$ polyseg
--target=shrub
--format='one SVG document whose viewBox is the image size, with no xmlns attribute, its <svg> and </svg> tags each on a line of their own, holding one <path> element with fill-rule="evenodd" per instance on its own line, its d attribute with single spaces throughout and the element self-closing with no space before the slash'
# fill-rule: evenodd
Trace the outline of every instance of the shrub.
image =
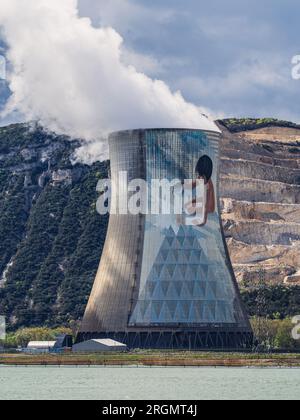
<svg viewBox="0 0 300 420">
<path fill-rule="evenodd" d="M 61 334 L 65 334 L 72 335 L 72 330 L 68 328 L 63 327 L 54 329 L 49 329 L 41 327 L 42 328 L 27 328 L 21 329 L 13 333 L 9 333 L 6 339 L 3 343 L 6 348 L 26 347 L 30 341 L 55 341 L 57 337 Z"/>
</svg>

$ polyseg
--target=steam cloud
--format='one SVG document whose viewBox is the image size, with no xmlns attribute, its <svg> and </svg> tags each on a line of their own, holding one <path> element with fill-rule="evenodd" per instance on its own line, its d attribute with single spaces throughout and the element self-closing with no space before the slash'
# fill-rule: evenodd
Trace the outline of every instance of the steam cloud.
<svg viewBox="0 0 300 420">
<path fill-rule="evenodd" d="M 8 78 L 12 94 L 5 110 L 5 114 L 15 111 L 22 113 L 28 121 L 37 120 L 46 128 L 59 134 L 65 134 L 75 138 L 83 138 L 86 142 L 79 152 L 80 159 L 89 162 L 103 158 L 106 151 L 106 142 L 103 140 L 109 131 L 125 129 L 162 127 L 179 128 L 202 128 L 215 131 L 216 126 L 203 115 L 207 111 L 185 101 L 180 92 L 172 93 L 170 89 L 163 81 L 153 80 L 134 68 L 123 63 L 121 51 L 123 39 L 113 28 L 96 28 L 92 26 L 90 19 L 78 17 L 78 0 L 0 0 L 0 25 L 9 49 L 7 56 L 12 68 Z"/>
</svg>

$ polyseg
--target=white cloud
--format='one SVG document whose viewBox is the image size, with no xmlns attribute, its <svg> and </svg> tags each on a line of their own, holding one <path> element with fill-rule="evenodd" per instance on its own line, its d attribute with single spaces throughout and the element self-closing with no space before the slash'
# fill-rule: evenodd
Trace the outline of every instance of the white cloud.
<svg viewBox="0 0 300 420">
<path fill-rule="evenodd" d="M 129 66 L 134 66 L 138 72 L 143 72 L 150 76 L 155 75 L 161 75 L 165 72 L 164 65 L 163 61 L 160 61 L 154 57 L 149 55 L 140 54 L 129 48 L 123 47 L 122 50 L 121 58 L 124 63 Z"/>
<path fill-rule="evenodd" d="M 104 134 L 110 131 L 125 129 L 161 127 L 188 127 L 214 129 L 214 124 L 201 115 L 207 111 L 186 102 L 179 92 L 173 94 L 165 83 L 159 80 L 153 80 L 122 62 L 122 38 L 113 28 L 94 28 L 89 19 L 78 17 L 77 0 L 0 0 L 1 15 L 0 20 L 9 48 L 8 57 L 13 69 L 8 78 L 12 95 L 6 108 L 6 112 L 19 111 L 29 120 L 39 120 L 43 126 L 56 132 L 86 139 L 88 141 L 99 139 L 97 146 L 93 143 L 93 152 L 98 148 L 97 158 L 101 157 L 106 150 L 102 140 Z M 89 155 L 82 151 L 83 159 Z"/>
</svg>

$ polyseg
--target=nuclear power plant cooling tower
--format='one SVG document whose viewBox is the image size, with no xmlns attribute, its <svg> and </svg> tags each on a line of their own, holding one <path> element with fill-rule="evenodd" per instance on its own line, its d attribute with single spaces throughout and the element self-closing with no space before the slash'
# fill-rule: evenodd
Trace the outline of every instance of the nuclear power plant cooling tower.
<svg viewBox="0 0 300 420">
<path fill-rule="evenodd" d="M 238 349 L 251 347 L 253 339 L 252 330 L 241 300 L 238 287 L 231 264 L 221 224 L 218 191 L 219 150 L 220 134 L 216 131 L 177 129 L 148 129 L 114 133 L 109 138 L 112 183 L 116 186 L 121 172 L 128 172 L 128 182 L 138 179 L 145 180 L 150 190 L 153 180 L 180 180 L 180 194 L 184 194 L 185 180 L 190 180 L 192 195 L 191 203 L 184 203 L 184 214 L 154 214 L 150 212 L 146 214 L 111 214 L 106 241 L 101 261 L 77 341 L 82 341 L 94 338 L 110 338 L 126 344 L 130 348 L 179 349 Z M 110 205 L 115 206 L 114 200 L 127 199 L 133 193 L 119 187 Z M 192 204 L 201 210 L 193 212 L 187 210 Z M 173 193 L 173 203 L 177 195 L 175 185 Z M 199 181 L 200 189 L 195 188 Z"/>
</svg>

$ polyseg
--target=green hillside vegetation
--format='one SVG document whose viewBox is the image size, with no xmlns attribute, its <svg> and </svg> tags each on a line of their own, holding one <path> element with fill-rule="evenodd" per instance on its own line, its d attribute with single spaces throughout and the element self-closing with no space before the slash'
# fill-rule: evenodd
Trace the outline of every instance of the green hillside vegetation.
<svg viewBox="0 0 300 420">
<path fill-rule="evenodd" d="M 250 288 L 242 291 L 242 297 L 250 316 L 254 317 L 257 315 L 271 319 L 283 319 L 295 316 L 295 315 L 300 314 L 300 286 L 291 286 L 287 287 L 282 285 L 276 286 L 268 286 L 257 288 Z"/>
<path fill-rule="evenodd" d="M 239 119 L 233 118 L 229 119 L 219 120 L 218 122 L 226 127 L 229 131 L 234 132 L 240 132 L 248 130 L 252 130 L 264 128 L 269 127 L 276 127 L 295 128 L 300 129 L 300 125 L 290 122 L 276 119 L 272 118 L 263 118 L 259 119 L 249 118 L 241 118 Z"/>
<path fill-rule="evenodd" d="M 43 327 L 44 328 L 28 328 L 20 329 L 15 332 L 7 334 L 6 340 L 2 340 L 2 343 L 5 348 L 11 349 L 15 349 L 19 347 L 25 348 L 30 341 L 55 341 L 59 335 L 64 334 L 72 335 L 72 331 L 71 329 L 60 327 L 62 328 L 51 329 Z"/>
<path fill-rule="evenodd" d="M 18 224 L 12 223 L 10 227 L 0 221 L 0 226 L 4 226 L 4 230 L 0 230 L 0 244 L 4 238 L 17 237 L 18 241 L 12 241 L 10 255 L 17 249 L 13 266 L 8 271 L 5 286 L 0 292 L 0 313 L 10 316 L 15 316 L 16 320 L 12 319 L 10 323 L 14 328 L 21 326 L 45 325 L 52 326 L 65 324 L 72 320 L 82 316 L 100 258 L 106 233 L 107 218 L 99 216 L 95 208 L 96 198 L 96 184 L 101 174 L 106 177 L 107 169 L 105 164 L 95 164 L 74 187 L 48 185 L 43 191 L 34 205 L 26 223 L 23 217 Z M 23 226 L 17 226 L 23 221 Z"/>
<path fill-rule="evenodd" d="M 54 137 L 40 130 L 36 131 L 29 130 L 20 124 L 6 129 L 0 129 L 0 138 L 1 150 L 4 157 L 0 163 L 0 276 L 5 274 L 0 289 L 0 314 L 7 316 L 9 329 L 14 329 L 26 326 L 55 326 L 66 325 L 82 316 L 99 262 L 106 234 L 108 217 L 100 217 L 96 211 L 97 197 L 96 186 L 99 179 L 108 177 L 108 162 L 96 163 L 90 167 L 83 165 L 72 166 L 70 159 L 76 145 L 62 137 Z M 78 179 L 70 185 L 62 183 L 56 184 L 47 179 L 43 188 L 38 187 L 38 177 L 47 171 L 49 162 L 29 161 L 32 166 L 29 170 L 31 181 L 31 185 L 25 188 L 25 177 L 29 172 L 18 169 L 13 175 L 10 165 L 16 166 L 25 164 L 20 157 L 20 151 L 27 147 L 35 151 L 48 144 L 55 145 L 50 157 L 51 170 L 74 168 L 79 173 Z"/>
</svg>

